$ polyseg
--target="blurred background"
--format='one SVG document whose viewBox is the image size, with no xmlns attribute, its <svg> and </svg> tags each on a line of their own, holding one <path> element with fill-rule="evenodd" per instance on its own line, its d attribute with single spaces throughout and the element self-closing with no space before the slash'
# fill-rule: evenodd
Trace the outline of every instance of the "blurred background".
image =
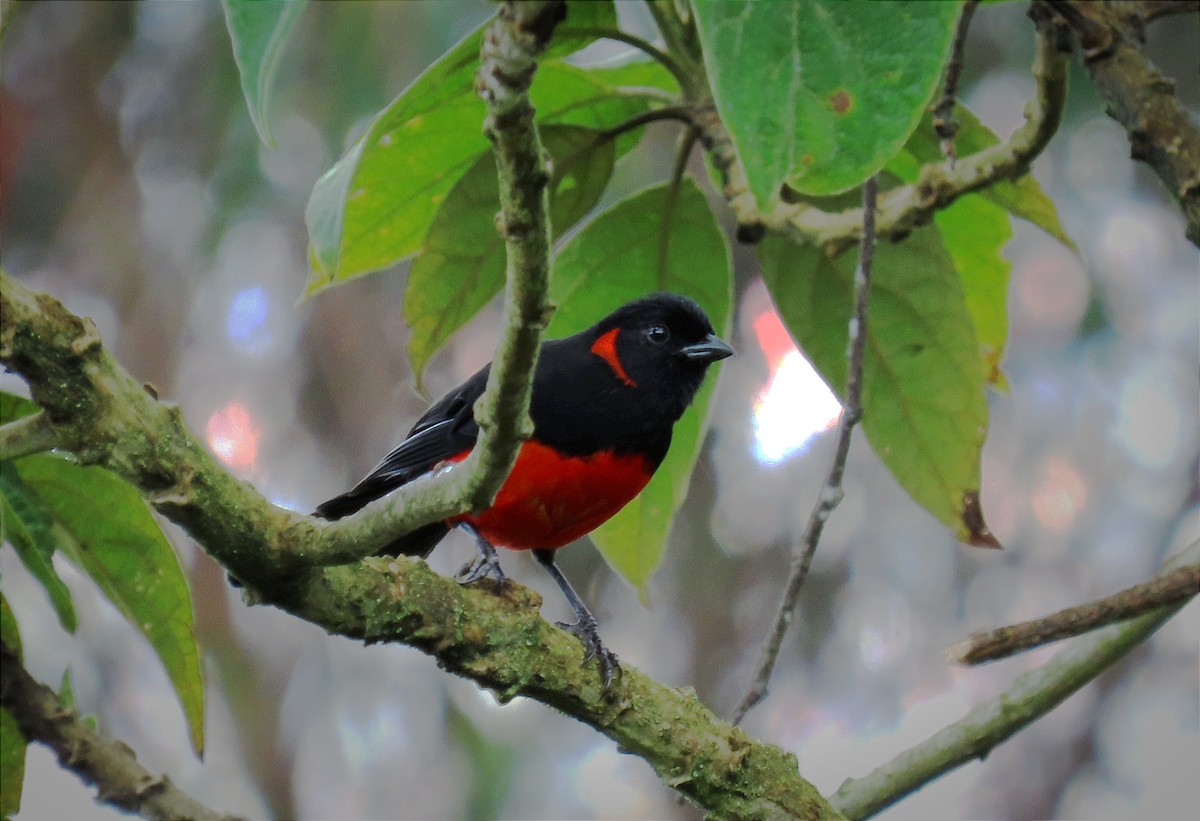
<svg viewBox="0 0 1200 821">
<path fill-rule="evenodd" d="M 6 270 L 96 320 L 106 343 L 137 378 L 152 382 L 231 470 L 280 504 L 306 511 L 352 484 L 398 441 L 426 405 L 412 389 L 400 311 L 406 267 L 359 280 L 297 306 L 306 274 L 305 205 L 313 183 L 379 110 L 423 68 L 491 12 L 483 1 L 309 4 L 284 55 L 272 115 L 276 150 L 261 146 L 246 112 L 218 3 L 21 3 L 4 40 L 0 66 L 0 226 Z M 1054 647 L 969 671 L 946 666 L 942 651 L 974 631 L 1030 618 L 1110 593 L 1155 574 L 1164 558 L 1200 536 L 1197 490 L 1200 322 L 1197 249 L 1184 240 L 1182 217 L 1149 169 L 1129 160 L 1127 140 L 1075 62 L 1065 125 L 1035 166 L 1081 256 L 1021 222 L 1006 253 L 1012 261 L 1009 393 L 991 395 L 991 431 L 984 454 L 983 509 L 1005 552 L 968 550 L 907 498 L 858 436 L 850 454 L 845 500 L 828 526 L 766 702 L 748 716 L 746 730 L 796 753 L 802 773 L 828 793 L 948 724 L 1057 652 Z M 613 742 L 541 705 L 519 699 L 505 706 L 413 649 L 342 640 L 272 609 L 246 607 L 221 570 L 170 524 L 167 528 L 192 579 L 208 688 L 208 750 L 203 764 L 192 756 L 177 701 L 152 650 L 69 564 L 57 565 L 74 593 L 81 626 L 74 637 L 62 633 L 42 592 L 9 550 L 0 552 L 5 591 L 19 619 L 32 673 L 54 685 L 69 665 L 82 710 L 136 750 L 140 761 L 216 808 L 256 818 L 698 818 L 637 759 L 619 755 Z M 827 470 L 838 406 L 781 329 L 746 250 L 737 249 L 736 358 L 723 364 L 711 435 L 646 608 L 587 544 L 564 552 L 560 562 L 597 613 L 606 642 L 628 663 L 667 683 L 692 687 L 713 710 L 728 715 L 747 686 L 789 559 Z M 1194 804 L 1195 761 L 1200 760 L 1200 605 L 1194 603 L 1122 663 L 1013 740 L 889 810 L 881 818 L 1176 818 Z M 982 6 L 970 31 L 963 99 L 999 134 L 1011 133 L 1031 92 L 1032 29 L 1021 2 Z M 118 818 L 37 745 L 30 749 L 21 819 Z M 1195 20 L 1184 16 L 1151 25 L 1147 50 L 1194 114 L 1200 106 Z M 498 310 L 493 304 L 435 359 L 427 381 L 435 396 L 490 359 Z M 619 167 L 608 201 L 669 174 L 677 125 L 657 125 Z M 504 556 L 508 574 L 546 594 L 546 618 L 569 615 L 547 576 L 525 555 Z M 474 550 L 456 535 L 430 558 L 438 572 L 452 573 Z M 625 26 L 651 33 L 640 4 L 619 3 Z M 603 43 L 581 58 L 611 58 L 626 47 Z M 0 386 L 21 392 L 20 380 L 5 374 Z"/>
</svg>

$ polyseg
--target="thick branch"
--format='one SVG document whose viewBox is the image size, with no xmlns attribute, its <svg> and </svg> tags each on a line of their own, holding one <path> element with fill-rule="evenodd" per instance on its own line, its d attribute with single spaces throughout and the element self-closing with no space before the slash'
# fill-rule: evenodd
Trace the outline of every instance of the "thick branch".
<svg viewBox="0 0 1200 821">
<path fill-rule="evenodd" d="M 854 305 L 848 328 L 846 397 L 838 429 L 837 445 L 827 478 L 808 521 L 804 534 L 794 550 L 784 594 L 771 629 L 761 651 L 753 684 L 734 712 L 733 723 L 738 724 L 751 709 L 766 697 L 771 676 L 826 522 L 844 496 L 842 481 L 853 429 L 861 419 L 862 374 L 866 341 L 871 275 L 876 238 L 875 215 L 878 179 L 873 176 L 865 184 L 863 190 L 864 226 L 859 258 L 854 277 Z"/>
<path fill-rule="evenodd" d="M 25 739 L 45 744 L 54 752 L 63 767 L 74 772 L 86 782 L 98 788 L 98 800 L 150 819 L 188 819 L 217 821 L 230 818 L 208 808 L 173 785 L 166 776 L 154 775 L 139 764 L 127 745 L 105 739 L 71 710 L 64 708 L 53 691 L 29 676 L 16 652 L 0 643 L 0 704 L 13 716 Z"/>
<path fill-rule="evenodd" d="M 180 525 L 211 555 L 244 581 L 248 596 L 283 608 L 334 633 L 373 642 L 403 642 L 434 656 L 442 667 L 496 691 L 504 699 L 522 695 L 549 705 L 599 730 L 625 749 L 646 759 L 666 783 L 719 818 L 825 818 L 837 816 L 798 772 L 795 756 L 753 739 L 714 716 L 691 694 L 661 685 L 628 666 L 605 698 L 594 664 L 584 667 L 581 642 L 539 618 L 537 596 L 513 583 L 503 596 L 482 585 L 464 587 L 431 572 L 423 562 L 402 558 L 325 568 L 297 563 L 293 558 L 321 550 L 324 531 L 305 518 L 276 507 L 220 467 L 182 423 L 178 410 L 154 399 L 110 357 L 91 327 L 49 296 L 32 292 L 0 274 L 0 307 L 6 320 L 0 339 L 0 361 L 23 376 L 69 449 L 85 453 L 134 484 L 159 511 Z"/>
<path fill-rule="evenodd" d="M 830 800 L 849 819 L 867 819 L 935 779 L 972 760 L 985 758 L 991 750 L 1066 700 L 1070 696 L 1106 670 L 1152 634 L 1182 608 L 1183 604 L 1168 605 L 1088 638 L 1063 651 L 1046 664 L 1019 677 L 1010 690 L 973 708 L 965 717 L 859 779 L 847 779 Z M 1194 564 L 1200 561 L 1200 544 L 1193 544 L 1170 565 Z"/>
<path fill-rule="evenodd" d="M 1098 92 L 1106 100 L 1106 112 L 1128 131 L 1132 158 L 1147 163 L 1155 172 L 1182 210 L 1187 223 L 1186 236 L 1200 247 L 1200 130 L 1174 93 L 1174 82 L 1161 74 L 1140 49 L 1143 22 L 1155 13 L 1162 14 L 1157 4 L 1073 2 L 1058 0 L 1050 4 L 1078 32 L 1084 64 Z M 1183 10 L 1196 10 L 1194 3 L 1179 3 Z"/>
<path fill-rule="evenodd" d="M 1183 603 L 1200 593 L 1200 564 L 1192 564 L 1102 599 L 1062 610 L 1043 618 L 972 635 L 969 639 L 947 650 L 948 660 L 965 665 L 975 665 L 1008 657 L 1019 652 L 1091 631 L 1172 604 Z"/>
</svg>

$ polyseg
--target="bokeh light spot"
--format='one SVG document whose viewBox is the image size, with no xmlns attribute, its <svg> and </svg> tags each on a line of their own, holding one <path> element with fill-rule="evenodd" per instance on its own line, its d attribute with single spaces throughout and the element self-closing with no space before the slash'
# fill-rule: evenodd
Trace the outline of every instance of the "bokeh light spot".
<svg viewBox="0 0 1200 821">
<path fill-rule="evenodd" d="M 266 289 L 262 285 L 246 288 L 237 292 L 231 300 L 226 322 L 227 333 L 230 339 L 240 347 L 250 350 L 258 349 L 267 342 L 266 335 L 266 324 L 269 308 L 269 296 Z"/>
<path fill-rule="evenodd" d="M 206 435 L 210 448 L 224 463 L 233 468 L 251 468 L 255 464 L 258 454 L 261 430 L 245 406 L 234 400 L 213 413 L 206 426 Z"/>
<path fill-rule="evenodd" d="M 836 424 L 841 412 L 841 405 L 809 362 L 799 351 L 794 349 L 779 361 L 770 379 L 754 403 L 754 454 L 760 462 L 775 464 L 802 450 L 814 436 Z"/>
<path fill-rule="evenodd" d="M 1062 532 L 1068 529 L 1086 504 L 1088 492 L 1087 485 L 1080 473 L 1065 459 L 1054 457 L 1047 462 L 1044 479 L 1033 493 L 1032 509 L 1042 525 L 1053 531 Z"/>
<path fill-rule="evenodd" d="M 1182 428 L 1181 414 L 1160 374 L 1153 371 L 1142 371 L 1129 380 L 1122 389 L 1118 402 L 1116 432 L 1119 440 L 1133 458 L 1148 468 L 1163 468 L 1169 464 L 1181 440 Z"/>
</svg>

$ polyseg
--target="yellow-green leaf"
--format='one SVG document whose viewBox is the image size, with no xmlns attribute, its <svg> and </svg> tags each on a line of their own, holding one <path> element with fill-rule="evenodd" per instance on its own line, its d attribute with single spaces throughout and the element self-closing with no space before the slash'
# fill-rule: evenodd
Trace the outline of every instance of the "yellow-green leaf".
<svg viewBox="0 0 1200 821">
<path fill-rule="evenodd" d="M 11 714 L 5 708 L 0 708 L 0 815 L 7 819 L 19 811 L 24 775 L 26 741 Z M 0 638 L 5 646 L 15 651 L 21 658 L 21 642 L 17 623 L 6 599 L 0 593 Z"/>
<path fill-rule="evenodd" d="M 269 146 L 273 145 L 269 127 L 269 104 L 280 59 L 289 35 L 305 4 L 305 0 L 221 0 L 244 95 L 252 121 L 263 142 Z"/>
<path fill-rule="evenodd" d="M 960 540 L 982 546 L 996 546 L 979 510 L 980 456 L 988 425 L 984 375 L 977 356 L 978 345 L 960 282 L 935 226 L 917 229 L 902 244 L 880 243 L 876 250 L 863 371 L 863 430 L 877 455 L 916 501 L 953 529 Z M 839 395 L 845 395 L 847 331 L 853 300 L 853 274 L 857 261 L 857 248 L 831 259 L 812 246 L 793 243 L 772 234 L 758 248 L 764 279 L 787 327 L 816 368 Z"/>
</svg>

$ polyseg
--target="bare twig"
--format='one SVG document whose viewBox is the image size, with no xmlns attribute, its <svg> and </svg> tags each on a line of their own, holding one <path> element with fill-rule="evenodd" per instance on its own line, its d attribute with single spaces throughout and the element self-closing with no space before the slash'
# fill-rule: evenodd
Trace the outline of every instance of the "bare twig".
<svg viewBox="0 0 1200 821">
<path fill-rule="evenodd" d="M 0 461 L 5 461 L 52 449 L 57 443 L 57 438 L 45 413 L 40 412 L 8 422 L 0 427 Z"/>
<path fill-rule="evenodd" d="M 733 714 L 733 723 L 737 725 L 752 708 L 766 697 L 769 683 L 784 637 L 791 622 L 797 602 L 826 522 L 843 497 L 842 480 L 853 428 L 861 418 L 862 369 L 866 342 L 871 271 L 876 237 L 874 220 L 877 192 L 877 179 L 873 176 L 863 185 L 863 209 L 864 221 L 859 259 L 854 278 L 854 304 L 848 330 L 848 373 L 843 411 L 839 424 L 836 451 L 827 479 L 809 519 L 805 532 L 794 553 L 785 592 L 770 633 L 761 650 L 753 684 Z"/>
<path fill-rule="evenodd" d="M 656 122 L 667 120 L 674 120 L 689 125 L 694 121 L 689 107 L 678 105 L 668 105 L 648 110 L 610 128 L 600 134 L 598 141 L 606 142 L 637 128 Z"/>
<path fill-rule="evenodd" d="M 1084 64 L 1097 90 L 1106 102 L 1106 112 L 1127 130 L 1132 158 L 1147 163 L 1155 172 L 1183 212 L 1187 223 L 1186 237 L 1200 247 L 1200 130 L 1174 93 L 1174 82 L 1161 74 L 1140 49 L 1143 17 L 1138 16 L 1139 3 L 1102 3 L 1050 0 L 1049 6 L 1076 31 L 1079 37 Z"/>
<path fill-rule="evenodd" d="M 960 77 L 964 61 L 964 51 L 969 27 L 978 5 L 978 0 L 966 0 L 961 10 L 957 24 L 949 60 L 947 64 L 941 97 L 933 110 L 933 124 L 940 141 L 943 154 L 952 162 L 956 159 L 956 150 L 954 141 L 959 125 L 953 118 L 953 112 L 956 102 Z"/>
<path fill-rule="evenodd" d="M 1184 604 L 1167 605 L 1073 644 L 1045 664 L 1020 676 L 1009 690 L 971 709 L 966 716 L 861 778 L 846 780 L 830 800 L 848 819 L 867 819 L 937 778 L 973 760 L 985 758 L 991 750 L 1065 701 L 1068 697 L 1112 666 L 1169 620 Z M 1200 562 L 1200 544 L 1195 543 L 1169 563 L 1169 568 Z"/>
<path fill-rule="evenodd" d="M 1186 566 L 1147 582 L 1129 588 L 1111 596 L 1086 604 L 1065 609 L 1043 618 L 972 635 L 969 639 L 946 650 L 949 661 L 964 665 L 975 665 L 1008 657 L 1019 652 L 1094 630 L 1165 606 L 1184 602 L 1200 593 L 1200 564 Z"/>
<path fill-rule="evenodd" d="M 217 821 L 233 818 L 212 810 L 178 788 L 166 776 L 153 774 L 138 763 L 128 746 L 104 738 L 71 710 L 63 707 L 54 691 L 32 678 L 25 669 L 16 650 L 0 643 L 0 703 L 15 720 L 24 738 L 44 744 L 54 752 L 63 767 L 75 773 L 87 783 L 97 787 L 98 800 L 149 819 L 193 819 L 197 821 Z"/>
</svg>

